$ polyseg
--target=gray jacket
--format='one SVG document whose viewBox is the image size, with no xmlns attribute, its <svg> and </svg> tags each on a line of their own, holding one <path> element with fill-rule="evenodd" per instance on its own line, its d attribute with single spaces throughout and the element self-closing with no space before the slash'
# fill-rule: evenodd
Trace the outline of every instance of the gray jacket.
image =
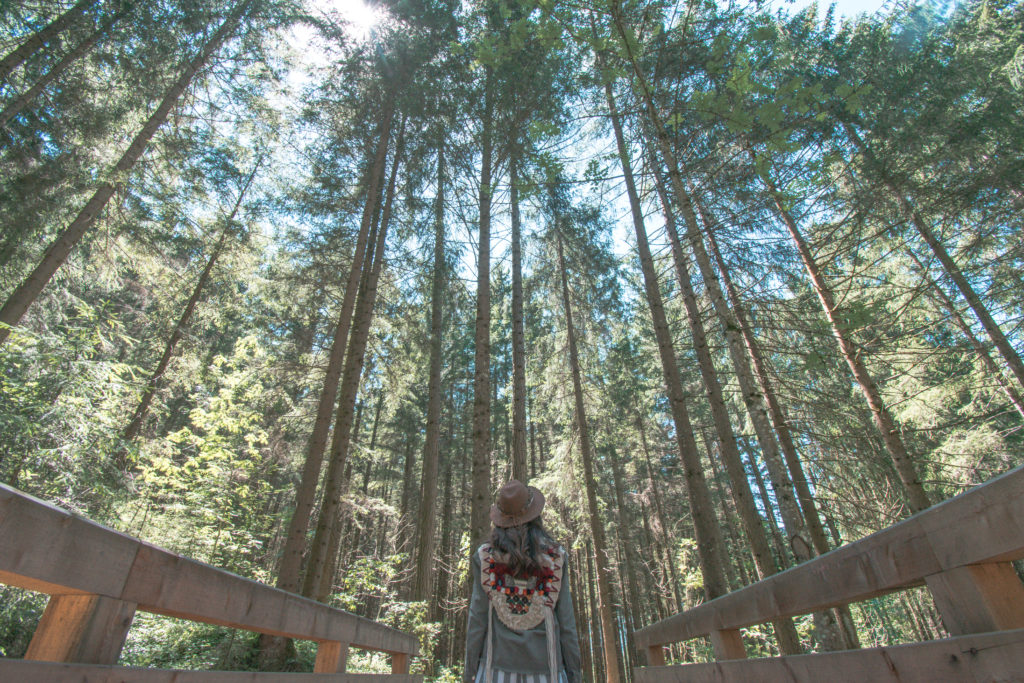
<svg viewBox="0 0 1024 683">
<path fill-rule="evenodd" d="M 492 663 L 493 669 L 530 674 L 547 674 L 549 670 L 546 631 L 543 622 L 535 628 L 521 632 L 510 630 L 496 617 L 492 620 L 494 629 Z M 573 610 L 567 561 L 564 561 L 561 584 L 553 612 L 556 632 L 556 660 L 564 669 L 569 683 L 581 683 L 581 657 Z M 481 661 L 485 661 L 488 623 L 488 599 L 481 584 L 481 565 L 479 556 L 475 551 L 471 557 L 473 583 L 468 618 L 464 683 L 473 683 Z"/>
</svg>

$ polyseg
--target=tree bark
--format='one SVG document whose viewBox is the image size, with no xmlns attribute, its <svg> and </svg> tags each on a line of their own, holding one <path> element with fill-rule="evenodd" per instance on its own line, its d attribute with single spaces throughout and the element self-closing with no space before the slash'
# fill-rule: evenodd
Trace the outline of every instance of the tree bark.
<svg viewBox="0 0 1024 683">
<path fill-rule="evenodd" d="M 316 493 L 343 366 L 355 302 L 364 265 L 368 235 L 378 199 L 381 177 L 384 171 L 394 113 L 390 98 L 385 106 L 376 135 L 378 141 L 374 158 L 366 172 L 367 198 L 357 236 L 343 299 L 333 337 L 322 389 L 298 489 L 296 493 L 296 506 L 290 522 L 276 587 L 295 593 L 300 587 L 302 558 L 306 544 L 306 538 L 314 506 Z"/>
<path fill-rule="evenodd" d="M 763 394 L 756 385 L 740 331 L 740 325 L 726 302 L 706 249 L 689 198 L 681 200 L 687 227 L 686 238 L 700 270 L 701 276 L 727 343 L 731 361 L 740 387 L 743 400 L 766 464 L 786 531 L 786 545 L 799 563 L 810 559 L 814 554 L 801 511 L 795 498 L 792 481 L 786 472 L 765 406 Z M 673 225 L 667 226 L 673 252 L 677 259 L 685 258 Z M 659 191 L 663 196 L 666 192 L 660 175 L 656 170 Z M 705 220 L 705 229 L 709 230 L 706 216 L 702 215 Z"/>
<path fill-rule="evenodd" d="M 97 0 L 81 0 L 65 12 L 27 39 L 13 51 L 0 60 L 0 81 L 5 81 L 15 69 L 39 50 L 51 39 L 80 19 L 85 12 Z"/>
<path fill-rule="evenodd" d="M 254 0 L 242 0 L 234 9 L 177 79 L 112 170 L 113 181 L 104 182 L 76 217 L 47 249 L 41 261 L 21 285 L 10 295 L 0 312 L 0 345 L 5 342 L 12 328 L 16 326 L 46 285 L 105 207 L 115 192 L 115 182 L 120 182 L 128 175 L 197 73 L 235 29 Z"/>
<path fill-rule="evenodd" d="M 622 556 L 620 564 L 625 566 L 626 572 L 623 594 L 627 615 L 629 619 L 627 634 L 630 654 L 636 650 L 633 644 L 633 632 L 641 628 L 642 620 L 640 608 L 640 594 L 635 565 L 636 556 L 631 543 L 633 528 L 633 517 L 625 498 L 624 492 L 626 483 L 621 460 L 615 448 L 611 447 L 608 452 L 608 459 L 611 465 L 619 531 L 619 546 Z"/>
<path fill-rule="evenodd" d="M 833 294 L 824 279 L 807 243 L 793 218 L 784 206 L 780 193 L 768 177 L 761 178 L 768 190 L 777 213 L 787 228 L 804 264 L 841 352 L 865 397 L 876 427 L 891 458 L 903 486 L 909 508 L 913 512 L 919 512 L 930 507 L 930 501 L 892 416 L 877 387 L 838 316 Z"/>
<path fill-rule="evenodd" d="M 650 452 L 642 414 L 637 409 L 635 419 L 635 426 L 640 438 L 643 461 L 651 494 L 651 500 L 654 510 L 654 520 L 657 524 L 657 528 L 651 531 L 654 541 L 655 553 L 659 563 L 665 572 L 664 581 L 675 597 L 677 609 L 683 609 L 683 603 L 678 590 L 679 583 L 678 569 L 676 563 L 672 558 L 671 548 L 672 544 L 668 531 L 668 526 L 662 503 L 660 488 L 655 480 L 650 460 Z M 722 567 L 727 570 L 727 566 Z"/>
<path fill-rule="evenodd" d="M 663 187 L 658 183 L 668 235 L 672 246 L 676 274 L 689 324 L 693 345 L 719 445 L 721 458 L 730 483 L 729 490 L 753 556 L 758 578 L 763 579 L 777 572 L 779 568 L 772 554 L 761 516 L 757 509 L 736 440 L 720 383 L 707 342 L 706 332 L 696 300 L 687 262 L 679 241 L 674 214 Z M 788 655 L 802 653 L 798 635 L 791 619 L 778 619 L 773 624 L 782 653 Z M 689 197 L 684 193 L 681 197 L 677 187 L 675 199 L 680 208 L 689 207 Z M 683 209 L 690 233 L 696 226 L 692 210 L 688 213 Z"/>
<path fill-rule="evenodd" d="M 599 599 L 598 611 L 602 630 L 602 639 L 606 679 L 607 683 L 618 683 L 620 679 L 618 637 L 613 612 L 615 601 L 612 591 L 612 579 L 604 523 L 599 512 L 595 488 L 596 484 L 590 436 L 584 401 L 575 330 L 573 322 L 566 266 L 561 235 L 556 235 L 561 283 L 562 304 L 564 309 L 569 360 L 573 386 L 575 422 L 579 438 L 591 533 L 593 539 Z"/>
<path fill-rule="evenodd" d="M 239 195 L 230 213 L 226 218 L 225 225 L 211 254 L 199 277 L 187 302 L 165 345 L 164 350 L 156 367 L 146 382 L 140 401 L 122 435 L 123 446 L 119 459 L 123 460 L 126 454 L 125 450 L 138 434 L 146 418 L 160 381 L 173 355 L 177 345 L 191 322 L 191 318 L 213 270 L 227 242 L 228 237 L 233 234 L 233 222 L 241 206 L 245 196 L 262 162 L 257 162 L 240 191 Z"/>
<path fill-rule="evenodd" d="M 707 600 L 728 593 L 728 585 L 724 577 L 721 534 L 715 518 L 710 494 L 701 464 L 687 408 L 674 350 L 647 238 L 638 196 L 633 178 L 630 160 L 610 82 L 605 82 L 604 88 L 630 205 L 645 286 L 645 294 L 651 313 L 667 392 L 673 418 L 680 461 L 683 467 L 695 532 Z"/>
<path fill-rule="evenodd" d="M 130 11 L 131 5 L 128 5 L 109 18 L 97 29 L 62 58 L 27 90 L 21 95 L 10 102 L 0 113 L 0 127 L 6 126 L 11 119 L 17 115 L 37 97 L 49 84 L 75 62 L 89 52 L 95 45 L 111 28 L 118 21 Z"/>
<path fill-rule="evenodd" d="M 875 157 L 873 153 L 851 125 L 844 122 L 842 125 L 859 150 L 864 154 L 870 166 L 880 177 L 886 187 L 895 198 L 904 217 L 909 219 L 921 237 L 929 247 L 974 313 L 992 342 L 1022 389 L 1024 389 L 1024 362 L 1009 341 L 944 245 L 898 185 L 893 177 Z"/>
<path fill-rule="evenodd" d="M 490 428 L 491 409 L 490 402 L 490 232 L 492 193 L 493 76 L 491 68 L 487 66 L 485 78 L 485 106 L 482 136 L 482 154 L 479 199 L 479 236 L 475 336 L 472 474 L 470 544 L 473 549 L 486 538 L 490 527 L 488 519 L 491 495 L 490 451 L 491 447 Z"/>
<path fill-rule="evenodd" d="M 344 471 L 349 451 L 354 412 L 377 291 L 377 284 L 382 266 L 387 233 L 390 220 L 397 173 L 400 164 L 403 144 L 403 133 L 400 129 L 393 163 L 386 193 L 387 197 L 380 223 L 365 285 L 360 289 L 353 326 L 346 355 L 329 464 L 320 514 L 310 552 L 306 574 L 303 584 L 303 595 L 322 602 L 327 598 L 335 571 L 340 534 L 336 534 L 338 513 L 344 491 Z"/>
<path fill-rule="evenodd" d="M 730 301 L 737 325 L 740 331 L 753 369 L 766 404 L 802 510 L 813 545 L 818 554 L 824 554 L 831 549 L 812 494 L 789 427 L 789 422 L 778 400 L 766 363 L 748 320 L 743 303 L 733 283 L 728 269 L 721 254 L 709 220 L 704 213 L 707 240 Z"/>
<path fill-rule="evenodd" d="M 374 157 L 366 171 L 367 198 L 356 239 L 342 303 L 329 352 L 323 385 L 296 494 L 295 507 L 289 522 L 276 584 L 278 588 L 294 593 L 300 590 L 302 579 L 302 561 L 316 500 L 316 494 L 343 367 L 355 302 L 365 259 L 369 231 L 379 200 L 380 183 L 384 172 L 394 113 L 393 100 L 389 97 L 386 101 L 376 133 L 377 144 Z M 289 645 L 286 639 L 263 634 L 259 641 L 259 661 L 261 670 L 278 671 L 284 667 Z"/>
<path fill-rule="evenodd" d="M 807 561 L 816 555 L 807 531 L 804 519 L 794 495 L 793 485 L 780 456 L 778 446 L 771 429 L 761 393 L 757 390 L 739 332 L 739 325 L 726 304 L 703 242 L 698 221 L 689 195 L 684 195 L 676 199 L 685 218 L 687 240 L 697 263 L 708 294 L 725 335 L 734 371 L 737 377 L 747 412 L 755 429 L 786 531 L 786 546 L 798 563 Z M 826 651 L 844 650 L 845 644 L 830 611 L 814 612 L 815 636 Z M 686 258 L 670 211 L 666 208 L 666 226 L 680 279 L 686 276 Z M 664 205 L 668 207 L 668 196 L 656 164 L 654 164 L 657 189 Z M 769 523 L 776 535 L 779 531 L 765 496 L 765 507 Z M 795 632 L 789 632 L 788 626 L 784 626 L 789 647 L 793 646 Z M 779 554 L 783 568 L 790 565 L 786 550 Z M 751 461 L 758 484 L 763 487 L 756 463 L 752 457 Z M 702 215 L 707 230 L 707 217 Z M 692 310 L 699 315 L 695 303 Z"/>
<path fill-rule="evenodd" d="M 526 406 L 526 366 L 521 245 L 521 232 L 518 189 L 518 148 L 510 161 L 511 248 L 512 262 L 512 341 L 513 387 L 512 466 L 513 477 L 526 484 L 529 477 L 527 461 Z"/>
<path fill-rule="evenodd" d="M 445 281 L 444 212 L 444 148 L 438 147 L 437 194 L 435 198 L 435 212 L 434 259 L 431 292 L 431 325 L 427 415 L 421 485 L 421 510 L 417 533 L 418 545 L 412 596 L 412 600 L 428 600 L 432 595 L 435 560 L 435 537 L 437 482 L 441 420 L 441 382 L 443 303 Z"/>
<path fill-rule="evenodd" d="M 987 371 L 1005 394 L 1019 414 L 1024 418 L 1024 397 L 1010 384 L 985 347 L 973 332 L 954 302 L 951 298 L 942 288 L 940 284 L 934 281 L 928 272 L 927 267 L 908 245 L 905 251 L 918 267 L 922 277 L 929 289 L 946 310 L 955 325 L 962 333 L 975 353 L 982 361 Z"/>
<path fill-rule="evenodd" d="M 717 491 L 717 495 L 724 533 L 731 547 L 736 548 L 741 546 L 740 538 L 741 533 L 736 524 L 736 516 L 728 504 L 729 497 L 725 493 L 722 483 L 721 471 L 717 465 L 721 458 L 716 458 L 712 442 L 702 430 L 702 436 L 712 471 L 712 482 Z M 746 563 L 737 555 L 735 570 L 730 562 L 726 560 L 726 576 L 731 586 L 736 589 L 751 583 Z"/>
</svg>

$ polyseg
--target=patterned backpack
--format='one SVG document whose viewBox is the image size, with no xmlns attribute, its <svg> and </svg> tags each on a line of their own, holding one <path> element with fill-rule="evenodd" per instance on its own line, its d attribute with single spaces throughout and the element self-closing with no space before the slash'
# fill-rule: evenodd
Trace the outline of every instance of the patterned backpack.
<svg viewBox="0 0 1024 683">
<path fill-rule="evenodd" d="M 534 575 L 522 578 L 513 576 L 508 565 L 503 562 L 488 542 L 479 547 L 477 551 L 481 564 L 481 584 L 489 602 L 486 677 L 487 683 L 491 681 L 491 658 L 493 646 L 493 625 L 492 616 L 495 612 L 503 624 L 513 631 L 523 632 L 545 622 L 551 683 L 558 680 L 558 669 L 556 657 L 553 608 L 556 604 L 562 581 L 565 558 L 561 548 L 554 546 L 545 549 L 539 558 L 540 570 Z"/>
</svg>

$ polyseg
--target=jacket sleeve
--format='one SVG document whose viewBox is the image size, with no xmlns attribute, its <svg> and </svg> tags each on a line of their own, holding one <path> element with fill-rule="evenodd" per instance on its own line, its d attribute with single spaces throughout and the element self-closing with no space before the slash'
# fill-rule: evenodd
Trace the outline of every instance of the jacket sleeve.
<svg viewBox="0 0 1024 683">
<path fill-rule="evenodd" d="M 472 683 L 475 679 L 480 660 L 483 655 L 487 626 L 488 600 L 484 593 L 481 583 L 481 568 L 479 556 L 475 551 L 471 557 L 471 566 L 472 584 L 468 618 L 465 663 L 465 669 L 463 677 L 463 683 Z"/>
<path fill-rule="evenodd" d="M 562 581 L 555 609 L 560 631 L 559 637 L 563 663 L 569 683 L 581 683 L 582 679 L 580 648 L 573 607 L 568 564 L 568 555 L 563 548 L 563 568 Z"/>
</svg>

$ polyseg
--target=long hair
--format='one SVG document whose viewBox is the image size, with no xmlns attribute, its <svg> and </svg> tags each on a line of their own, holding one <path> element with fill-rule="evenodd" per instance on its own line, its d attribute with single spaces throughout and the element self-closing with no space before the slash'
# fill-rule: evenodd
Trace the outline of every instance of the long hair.
<svg viewBox="0 0 1024 683">
<path fill-rule="evenodd" d="M 538 558 L 548 549 L 557 545 L 544 528 L 539 517 L 520 525 L 509 527 L 493 527 L 491 542 L 492 547 L 504 560 L 511 574 L 519 576 L 539 573 L 541 566 Z"/>
</svg>

